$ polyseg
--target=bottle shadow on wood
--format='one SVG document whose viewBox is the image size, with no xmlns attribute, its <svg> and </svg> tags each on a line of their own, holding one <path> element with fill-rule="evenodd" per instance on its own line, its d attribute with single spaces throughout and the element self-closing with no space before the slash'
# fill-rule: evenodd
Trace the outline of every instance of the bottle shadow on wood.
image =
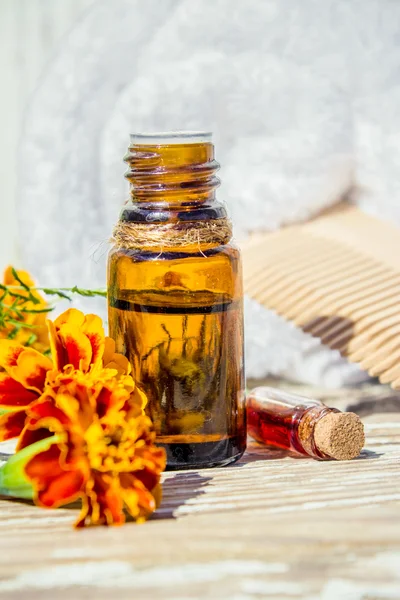
<svg viewBox="0 0 400 600">
<path fill-rule="evenodd" d="M 172 477 L 168 477 L 163 483 L 163 498 L 160 508 L 152 515 L 151 520 L 177 518 L 179 515 L 179 509 L 205 493 L 205 488 L 212 477 L 201 475 L 197 473 L 182 473 L 175 473 Z"/>
<path fill-rule="evenodd" d="M 263 463 L 267 461 L 283 459 L 287 457 L 296 458 L 307 458 L 300 455 L 297 455 L 291 451 L 266 445 L 249 438 L 247 450 L 243 456 L 238 462 L 231 466 L 231 468 L 243 468 L 250 464 L 257 463 Z"/>
</svg>

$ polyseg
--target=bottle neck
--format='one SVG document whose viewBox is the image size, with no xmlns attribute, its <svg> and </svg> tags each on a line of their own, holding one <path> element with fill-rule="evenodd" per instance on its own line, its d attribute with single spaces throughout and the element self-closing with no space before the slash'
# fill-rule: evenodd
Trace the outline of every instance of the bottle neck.
<svg viewBox="0 0 400 600">
<path fill-rule="evenodd" d="M 215 200 L 215 190 L 220 183 L 216 175 L 219 165 L 214 157 L 214 150 L 210 134 L 194 133 L 176 134 L 139 134 L 131 137 L 131 144 L 124 159 L 130 167 L 125 175 L 130 183 L 131 202 L 127 202 L 120 213 L 120 218 L 113 232 L 113 239 L 117 247 L 134 250 L 152 249 L 156 252 L 170 250 L 190 252 L 196 250 L 207 250 L 227 244 L 231 240 L 232 230 L 224 205 Z"/>
<path fill-rule="evenodd" d="M 130 181 L 130 194 L 133 203 L 158 204 L 167 205 L 171 208 L 176 207 L 181 209 L 207 202 L 212 202 L 215 197 L 215 190 L 219 184 L 219 180 L 215 175 L 220 166 L 214 157 L 214 145 L 209 142 L 187 143 L 183 139 L 182 143 L 151 144 L 145 143 L 132 143 L 124 159 L 130 167 L 124 176 Z"/>
</svg>

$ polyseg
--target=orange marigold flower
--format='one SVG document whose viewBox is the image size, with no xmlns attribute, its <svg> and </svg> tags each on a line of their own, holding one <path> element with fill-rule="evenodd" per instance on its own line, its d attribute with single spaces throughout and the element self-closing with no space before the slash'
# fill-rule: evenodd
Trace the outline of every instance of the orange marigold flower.
<svg viewBox="0 0 400 600">
<path fill-rule="evenodd" d="M 16 308 L 19 312 L 14 311 L 10 308 L 10 314 L 14 320 L 20 322 L 23 326 L 17 329 L 14 322 L 5 321 L 4 326 L 0 327 L 0 339 L 9 338 L 11 337 L 22 345 L 28 345 L 41 352 L 47 351 L 49 347 L 48 332 L 46 324 L 46 312 L 38 312 L 49 307 L 45 299 L 35 290 L 30 291 L 31 297 L 36 298 L 36 303 L 29 299 L 29 292 L 24 289 L 15 290 L 18 297 L 8 294 L 3 294 L 2 301 L 4 308 L 8 308 L 16 301 Z M 13 269 L 10 265 L 5 271 L 2 283 L 6 286 L 12 286 L 21 287 L 21 283 L 14 277 Z M 20 280 L 27 286 L 31 288 L 35 286 L 34 282 L 27 271 L 17 270 L 16 272 Z"/>
<path fill-rule="evenodd" d="M 124 508 L 139 522 L 145 519 L 156 509 L 161 497 L 160 476 L 165 467 L 165 451 L 155 446 L 155 434 L 150 420 L 144 413 L 146 398 L 130 375 L 130 365 L 126 358 L 116 353 L 114 341 L 105 337 L 100 317 L 86 315 L 75 309 L 69 309 L 53 322 L 48 321 L 52 361 L 32 348 L 27 348 L 13 340 L 0 340 L 0 365 L 4 370 L 0 375 L 0 408 L 7 412 L 0 417 L 0 441 L 20 435 L 16 452 L 54 436 L 55 442 L 29 459 L 25 467 L 25 473 L 33 487 L 35 501 L 42 506 L 57 507 L 81 498 L 82 510 L 77 526 L 88 524 L 122 524 L 125 519 Z"/>
<path fill-rule="evenodd" d="M 56 434 L 62 441 L 51 445 L 49 449 L 34 456 L 26 465 L 25 471 L 34 488 L 34 498 L 38 505 L 53 508 L 82 498 L 82 512 L 75 526 L 81 527 L 87 524 L 121 524 L 125 521 L 124 508 L 139 522 L 145 520 L 157 507 L 161 498 L 160 475 L 165 468 L 165 451 L 154 445 L 155 436 L 150 419 L 143 412 L 141 398 L 137 396 L 134 401 L 130 392 L 121 380 L 112 375 L 112 369 L 103 369 L 85 374 L 68 366 L 62 374 L 57 374 L 51 381 L 41 399 L 28 407 L 28 418 L 17 449 L 21 450 L 31 444 Z"/>
<path fill-rule="evenodd" d="M 57 374 L 74 369 L 79 370 L 83 373 L 92 373 L 92 377 L 97 377 L 100 370 L 106 367 L 111 375 L 118 378 L 122 384 L 144 407 L 146 402 L 146 396 L 135 385 L 134 380 L 129 376 L 130 365 L 126 358 L 116 353 L 114 341 L 105 337 L 101 319 L 94 315 L 85 315 L 77 309 L 69 309 L 57 318 L 54 322 L 48 321 L 52 360 L 32 348 L 27 348 L 13 340 L 0 340 L 0 366 L 3 370 L 0 374 L 0 411 L 6 411 L 0 418 L 0 442 L 20 435 L 24 425 L 28 406 L 39 399 L 44 392 L 46 386 L 51 384 Z"/>
</svg>

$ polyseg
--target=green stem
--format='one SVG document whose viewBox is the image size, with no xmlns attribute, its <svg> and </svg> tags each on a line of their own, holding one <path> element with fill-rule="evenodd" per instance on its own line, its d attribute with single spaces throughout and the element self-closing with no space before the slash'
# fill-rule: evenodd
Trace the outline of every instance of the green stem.
<svg viewBox="0 0 400 600">
<path fill-rule="evenodd" d="M 63 299 L 72 300 L 68 294 L 75 294 L 86 297 L 106 297 L 108 292 L 104 289 L 86 289 L 75 286 L 71 288 L 63 287 L 58 288 L 36 287 L 29 288 L 29 292 L 40 291 L 48 295 L 54 295 Z M 20 296 L 12 290 L 23 290 L 28 291 L 25 286 L 16 286 L 12 285 L 6 286 L 2 285 L 1 289 L 9 291 L 10 294 L 16 297 L 20 297 L 26 301 L 29 300 L 33 300 L 33 297 L 27 298 L 23 296 Z"/>
<path fill-rule="evenodd" d="M 50 288 L 40 287 L 30 288 L 33 290 L 42 291 L 47 294 L 58 294 L 59 291 L 67 292 L 89 297 L 96 296 L 106 297 L 108 292 L 104 289 L 89 289 L 79 288 L 75 286 L 71 288 L 62 287 L 58 288 Z"/>
</svg>

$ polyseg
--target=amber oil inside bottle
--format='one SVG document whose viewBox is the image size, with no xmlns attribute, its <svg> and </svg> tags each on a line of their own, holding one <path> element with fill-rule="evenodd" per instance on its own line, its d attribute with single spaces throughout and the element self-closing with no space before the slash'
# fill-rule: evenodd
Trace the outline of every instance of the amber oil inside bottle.
<svg viewBox="0 0 400 600">
<path fill-rule="evenodd" d="M 109 319 L 110 335 L 116 340 L 117 350 L 129 357 L 135 379 L 148 397 L 147 411 L 154 423 L 157 434 L 157 442 L 166 448 L 169 469 L 196 468 L 226 465 L 238 459 L 245 449 L 246 433 L 244 397 L 242 291 L 240 252 L 227 238 L 223 243 L 209 232 L 209 226 L 221 232 L 226 224 L 226 208 L 215 199 L 215 189 L 219 182 L 215 174 L 219 166 L 214 157 L 214 149 L 208 134 L 184 134 L 171 137 L 133 136 L 125 161 L 130 165 L 126 175 L 130 182 L 132 201 L 123 208 L 120 218 L 121 222 L 141 231 L 141 244 L 116 245 L 110 252 L 108 272 L 109 288 Z"/>
</svg>

